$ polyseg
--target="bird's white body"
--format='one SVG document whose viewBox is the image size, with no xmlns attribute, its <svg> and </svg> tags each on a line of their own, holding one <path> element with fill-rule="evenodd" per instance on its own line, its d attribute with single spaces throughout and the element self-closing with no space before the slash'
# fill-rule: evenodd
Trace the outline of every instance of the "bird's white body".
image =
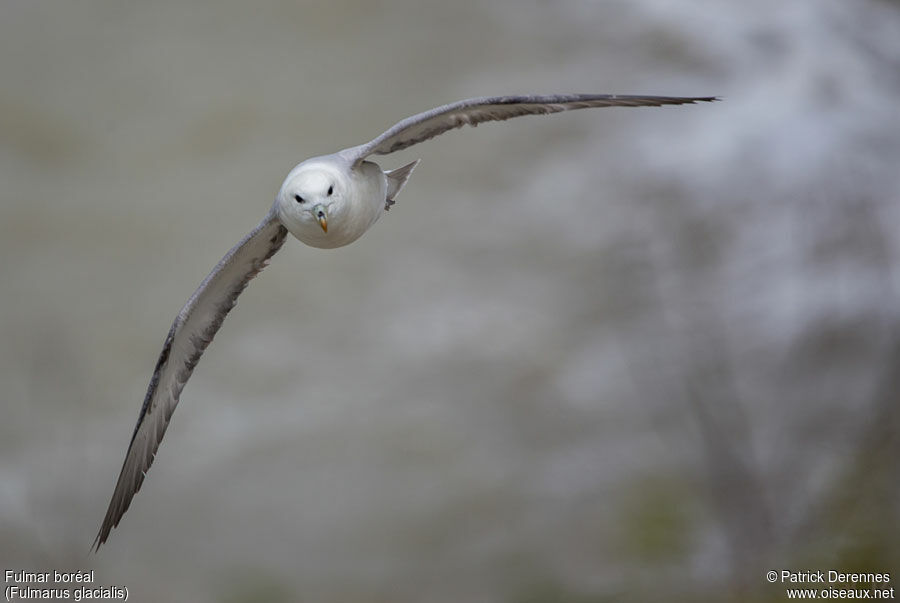
<svg viewBox="0 0 900 603">
<path fill-rule="evenodd" d="M 356 167 L 336 154 L 312 158 L 297 165 L 287 176 L 276 198 L 275 207 L 279 220 L 296 238 L 308 245 L 319 248 L 334 248 L 346 245 L 356 240 L 375 223 L 385 210 L 388 187 L 388 177 L 378 165 L 369 161 L 363 161 Z M 327 229 L 323 227 L 320 219 L 316 214 L 316 207 L 325 213 Z"/>
</svg>

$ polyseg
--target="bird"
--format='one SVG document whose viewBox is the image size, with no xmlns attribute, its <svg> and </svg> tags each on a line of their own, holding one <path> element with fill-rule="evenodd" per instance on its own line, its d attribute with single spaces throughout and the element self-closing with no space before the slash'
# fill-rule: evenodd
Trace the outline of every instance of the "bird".
<svg viewBox="0 0 900 603">
<path fill-rule="evenodd" d="M 718 101 L 719 97 L 684 97 L 604 94 L 559 94 L 478 97 L 443 105 L 401 120 L 369 142 L 328 155 L 310 158 L 297 165 L 288 173 L 267 215 L 223 257 L 192 294 L 174 320 L 157 361 L 111 499 L 92 548 L 96 553 L 119 523 L 143 483 L 184 388 L 200 358 L 249 282 L 265 267 L 290 234 L 309 246 L 326 249 L 341 247 L 356 241 L 392 206 L 420 160 L 386 171 L 368 157 L 395 153 L 457 128 L 529 115 L 539 115 L 595 107 L 645 107 Z"/>
</svg>

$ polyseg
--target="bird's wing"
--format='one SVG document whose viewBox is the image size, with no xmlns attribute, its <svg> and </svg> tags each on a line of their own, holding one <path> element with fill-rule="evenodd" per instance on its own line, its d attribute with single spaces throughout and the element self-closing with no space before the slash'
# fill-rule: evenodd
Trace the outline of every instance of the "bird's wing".
<svg viewBox="0 0 900 603">
<path fill-rule="evenodd" d="M 227 314 L 235 305 L 238 297 L 252 278 L 262 270 L 284 242 L 287 231 L 280 223 L 273 208 L 262 222 L 229 251 L 196 290 L 179 313 L 168 334 L 149 385 L 129 447 L 110 503 L 101 527 L 93 545 L 94 550 L 99 549 L 127 510 L 135 493 L 140 489 L 146 473 L 152 463 L 171 416 L 178 403 L 180 394 L 204 350 L 212 340 Z"/>
<path fill-rule="evenodd" d="M 583 94 L 483 97 L 464 100 L 442 106 L 404 119 L 368 143 L 347 149 L 340 153 L 344 158 L 355 164 L 372 154 L 387 154 L 404 149 L 466 124 L 474 126 L 484 122 L 504 120 L 525 115 L 547 114 L 583 108 L 621 106 L 632 107 L 689 104 L 701 101 L 715 101 L 717 97 L 683 97 Z"/>
</svg>

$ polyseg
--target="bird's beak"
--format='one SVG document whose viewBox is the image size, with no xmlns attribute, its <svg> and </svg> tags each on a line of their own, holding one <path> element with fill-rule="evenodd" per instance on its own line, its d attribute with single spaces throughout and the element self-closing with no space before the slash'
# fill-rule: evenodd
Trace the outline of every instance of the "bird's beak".
<svg viewBox="0 0 900 603">
<path fill-rule="evenodd" d="M 323 205 L 316 205 L 313 209 L 314 214 L 323 231 L 327 234 L 327 213 Z"/>
</svg>

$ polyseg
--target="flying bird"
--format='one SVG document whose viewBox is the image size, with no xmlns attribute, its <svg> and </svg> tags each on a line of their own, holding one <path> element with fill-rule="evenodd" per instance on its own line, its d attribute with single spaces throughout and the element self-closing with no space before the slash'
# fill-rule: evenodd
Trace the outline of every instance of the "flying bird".
<svg viewBox="0 0 900 603">
<path fill-rule="evenodd" d="M 386 172 L 377 164 L 366 159 L 372 155 L 385 155 L 402 150 L 456 128 L 528 115 L 540 115 L 585 108 L 621 106 L 628 107 L 678 105 L 719 100 L 715 97 L 680 97 L 588 94 L 485 97 L 475 98 L 444 105 L 402 120 L 368 143 L 304 161 L 289 172 L 265 218 L 223 257 L 188 300 L 173 322 L 153 372 L 108 509 L 92 547 L 95 551 L 106 542 L 112 529 L 117 526 L 145 479 L 184 387 L 200 358 L 248 282 L 260 272 L 284 243 L 288 232 L 307 245 L 319 248 L 336 248 L 352 243 L 368 230 L 394 202 L 420 160 Z"/>
</svg>

